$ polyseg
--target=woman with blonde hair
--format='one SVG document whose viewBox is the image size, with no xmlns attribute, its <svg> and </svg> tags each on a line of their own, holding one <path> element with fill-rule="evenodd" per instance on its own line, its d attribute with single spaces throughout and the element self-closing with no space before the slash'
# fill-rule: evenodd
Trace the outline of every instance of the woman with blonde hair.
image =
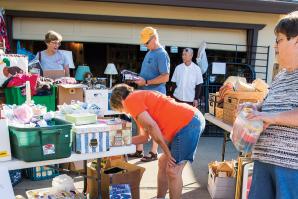
<svg viewBox="0 0 298 199">
<path fill-rule="evenodd" d="M 156 91 L 142 90 L 133 91 L 133 88 L 125 84 L 119 84 L 114 87 L 111 95 L 110 102 L 112 109 L 125 113 L 130 114 L 134 119 L 140 128 L 139 135 L 132 137 L 132 144 L 139 144 L 148 142 L 151 138 L 159 144 L 164 152 L 159 159 L 158 168 L 158 185 L 157 198 L 164 198 L 169 188 L 170 199 L 180 199 L 181 197 L 183 181 L 182 180 L 182 171 L 187 161 L 193 162 L 199 138 L 205 126 L 205 119 L 199 110 L 187 104 L 177 102 L 173 99 Z"/>
<path fill-rule="evenodd" d="M 50 70 L 64 70 L 65 74 L 65 76 L 69 76 L 69 64 L 63 53 L 59 51 L 59 47 L 60 47 L 62 41 L 62 37 L 61 34 L 51 30 L 50 32 L 49 30 L 45 36 L 45 44 L 47 45 L 47 49 L 39 52 L 37 53 L 36 57 L 40 62 L 43 71 Z"/>
</svg>

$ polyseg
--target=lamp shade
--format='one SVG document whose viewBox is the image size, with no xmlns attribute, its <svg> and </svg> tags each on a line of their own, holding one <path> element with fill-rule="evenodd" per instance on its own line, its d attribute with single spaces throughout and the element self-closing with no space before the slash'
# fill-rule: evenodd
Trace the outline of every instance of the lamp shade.
<svg viewBox="0 0 298 199">
<path fill-rule="evenodd" d="M 108 64 L 104 72 L 104 74 L 111 75 L 117 75 L 118 73 L 116 67 L 113 63 L 108 63 Z"/>
<path fill-rule="evenodd" d="M 90 70 L 89 66 L 78 66 L 77 71 L 76 69 L 75 79 L 78 81 L 83 81 L 84 79 L 84 75 L 88 72 L 90 72 Z"/>
</svg>

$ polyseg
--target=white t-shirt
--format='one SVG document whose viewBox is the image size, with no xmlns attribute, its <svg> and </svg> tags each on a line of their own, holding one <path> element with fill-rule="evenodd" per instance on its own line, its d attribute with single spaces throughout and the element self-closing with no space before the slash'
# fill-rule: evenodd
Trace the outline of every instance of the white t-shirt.
<svg viewBox="0 0 298 199">
<path fill-rule="evenodd" d="M 195 89 L 196 85 L 201 84 L 203 83 L 203 79 L 201 71 L 199 67 L 199 66 L 192 62 L 189 66 L 187 66 L 183 63 L 179 65 L 176 67 L 173 75 L 171 81 L 176 83 L 177 86 L 174 92 L 174 97 L 180 100 L 180 101 L 193 102 L 193 101 L 195 97 Z"/>
</svg>

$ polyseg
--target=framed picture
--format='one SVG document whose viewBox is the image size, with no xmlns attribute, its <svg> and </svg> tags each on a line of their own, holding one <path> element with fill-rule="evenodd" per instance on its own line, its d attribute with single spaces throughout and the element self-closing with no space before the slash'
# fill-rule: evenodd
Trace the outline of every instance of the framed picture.
<svg viewBox="0 0 298 199">
<path fill-rule="evenodd" d="M 243 172 L 242 189 L 242 194 L 241 199 L 247 199 L 248 197 L 248 196 L 250 189 L 252 180 L 253 170 L 253 162 L 252 162 L 245 164 L 243 167 Z"/>
</svg>

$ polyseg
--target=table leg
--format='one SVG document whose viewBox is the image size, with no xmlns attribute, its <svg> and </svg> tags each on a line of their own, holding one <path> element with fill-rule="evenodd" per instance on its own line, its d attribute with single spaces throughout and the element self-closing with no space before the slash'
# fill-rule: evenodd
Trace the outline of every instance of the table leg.
<svg viewBox="0 0 298 199">
<path fill-rule="evenodd" d="M 97 161 L 97 178 L 98 192 L 98 199 L 102 199 L 101 190 L 101 158 L 98 158 Z"/>
<path fill-rule="evenodd" d="M 87 160 L 84 160 L 83 163 L 84 177 L 83 176 L 84 182 L 84 186 L 83 193 L 85 193 L 86 195 L 87 189 Z"/>
<path fill-rule="evenodd" d="M 228 132 L 224 131 L 224 136 L 222 148 L 222 161 L 224 161 L 225 157 L 225 152 L 226 144 L 227 140 Z"/>
</svg>

